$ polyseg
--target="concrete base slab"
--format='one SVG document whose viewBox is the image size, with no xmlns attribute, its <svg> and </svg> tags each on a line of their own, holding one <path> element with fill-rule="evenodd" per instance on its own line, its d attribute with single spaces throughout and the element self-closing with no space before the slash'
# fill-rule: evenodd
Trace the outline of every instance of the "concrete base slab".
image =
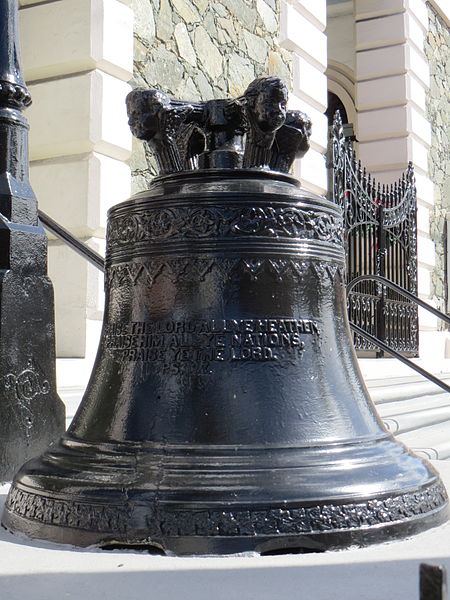
<svg viewBox="0 0 450 600">
<path fill-rule="evenodd" d="M 419 563 L 424 562 L 443 565 L 450 569 L 450 522 L 442 526 L 405 540 L 377 545 L 363 549 L 350 549 L 345 551 L 264 557 L 248 555 L 221 558 L 211 557 L 181 558 L 156 556 L 130 551 L 101 551 L 94 549 L 81 550 L 47 543 L 33 542 L 13 535 L 2 529 L 0 533 L 0 587 L 3 597 L 13 600 L 28 598 L 35 600 L 56 600 L 82 598 L 86 600 L 141 600 L 145 598 L 166 598 L 170 600 L 211 600 L 269 600 L 298 599 L 327 600 L 341 599 L 350 600 L 413 600 L 419 598 Z M 434 461 L 444 481 L 450 486 L 450 463 Z M 0 491 L 3 502 L 8 489 L 5 485 Z"/>
</svg>

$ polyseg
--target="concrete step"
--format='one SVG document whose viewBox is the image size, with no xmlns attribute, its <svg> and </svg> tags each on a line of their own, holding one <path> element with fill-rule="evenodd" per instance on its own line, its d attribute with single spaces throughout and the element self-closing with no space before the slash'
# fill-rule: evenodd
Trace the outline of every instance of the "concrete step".
<svg viewBox="0 0 450 600">
<path fill-rule="evenodd" d="M 373 379 L 366 382 L 369 392 L 386 427 L 389 431 L 423 456 L 430 458 L 447 459 L 450 455 L 450 429 L 450 394 L 444 391 L 438 386 L 417 374 L 413 374 L 408 377 L 392 377 L 388 379 Z M 450 373 L 439 373 L 439 377 L 450 385 Z"/>
<path fill-rule="evenodd" d="M 438 386 L 417 374 L 413 374 L 408 377 L 392 377 L 388 379 L 375 379 L 369 380 L 368 385 L 369 392 L 386 427 L 395 436 L 418 454 L 427 458 L 436 458 L 444 460 L 450 458 L 450 394 L 444 391 Z M 437 373 L 436 375 L 450 385 L 450 373 Z"/>
<path fill-rule="evenodd" d="M 66 428 L 68 427 L 73 418 L 78 407 L 84 392 L 84 386 L 74 386 L 70 387 L 58 388 L 59 395 L 61 399 L 64 403 L 66 408 Z"/>
<path fill-rule="evenodd" d="M 82 359 L 80 358 L 60 358 L 56 360 L 56 369 L 58 393 L 66 406 L 66 427 L 68 427 L 77 409 L 86 388 L 92 369 L 94 358 L 94 354 L 89 358 Z"/>
<path fill-rule="evenodd" d="M 87 385 L 92 369 L 95 356 L 88 358 L 58 358 L 56 361 L 56 372 L 58 389 L 85 387 Z"/>
<path fill-rule="evenodd" d="M 422 379 L 420 375 L 408 366 L 393 358 L 382 358 L 378 359 L 372 358 L 359 358 L 358 363 L 359 367 L 365 381 L 369 382 L 382 379 L 410 378 L 415 377 Z M 436 352 L 429 351 L 430 353 L 424 353 L 424 357 L 410 359 L 417 365 L 440 377 L 444 373 L 450 374 L 450 359 L 438 359 Z"/>
<path fill-rule="evenodd" d="M 450 394 L 443 392 L 442 393 L 433 395 L 422 396 L 411 398 L 407 398 L 403 400 L 395 400 L 388 402 L 377 404 L 377 411 L 385 417 L 389 417 L 394 415 L 403 414 L 424 410 L 429 410 L 445 406 L 450 405 Z"/>
<path fill-rule="evenodd" d="M 428 459 L 450 460 L 450 420 L 448 420 L 396 435 L 396 438 L 404 443 L 417 454 Z"/>
<path fill-rule="evenodd" d="M 422 396 L 427 396 L 438 395 L 445 393 L 441 387 L 417 374 L 409 377 L 387 378 L 365 381 L 372 399 L 377 405 L 394 401 L 405 400 Z M 450 386 L 450 373 L 442 373 L 435 375 Z"/>
<path fill-rule="evenodd" d="M 385 425 L 390 432 L 394 434 L 404 433 L 446 421 L 450 421 L 450 394 L 444 393 L 437 396 L 428 396 L 412 399 L 408 401 L 396 402 L 388 404 L 388 411 L 384 411 L 385 405 L 378 405 L 377 409 Z M 417 410 L 412 410 L 412 406 L 417 406 Z"/>
</svg>

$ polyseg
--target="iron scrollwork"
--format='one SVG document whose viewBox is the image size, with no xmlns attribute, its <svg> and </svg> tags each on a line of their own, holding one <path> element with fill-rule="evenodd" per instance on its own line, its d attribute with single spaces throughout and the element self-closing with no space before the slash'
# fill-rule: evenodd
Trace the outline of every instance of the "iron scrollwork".
<svg viewBox="0 0 450 600">
<path fill-rule="evenodd" d="M 347 284 L 360 275 L 379 275 L 387 277 L 413 294 L 417 294 L 417 227 L 416 223 L 417 203 L 413 165 L 409 164 L 407 170 L 398 181 L 390 185 L 382 185 L 376 182 L 356 158 L 352 141 L 345 137 L 341 117 L 337 112 L 330 130 L 329 155 L 329 165 L 331 176 L 332 199 L 343 208 L 347 267 Z M 418 355 L 418 308 L 408 300 L 375 281 L 365 281 L 354 288 L 348 299 L 349 319 L 399 352 L 411 355 Z M 382 352 L 370 342 L 354 333 L 355 349 L 376 351 L 381 357 Z"/>
</svg>

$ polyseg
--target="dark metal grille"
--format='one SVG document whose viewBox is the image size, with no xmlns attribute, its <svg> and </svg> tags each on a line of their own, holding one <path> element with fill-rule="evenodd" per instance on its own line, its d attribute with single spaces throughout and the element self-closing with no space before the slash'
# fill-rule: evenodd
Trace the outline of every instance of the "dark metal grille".
<svg viewBox="0 0 450 600">
<path fill-rule="evenodd" d="M 417 230 L 416 223 L 417 203 L 413 165 L 409 164 L 407 170 L 399 180 L 387 186 L 376 182 L 356 158 L 352 140 L 345 136 L 340 115 L 336 113 L 330 132 L 329 155 L 329 192 L 331 199 L 343 208 L 344 218 L 347 268 L 347 284 L 362 275 L 380 275 L 417 295 Z M 418 352 L 418 309 L 416 305 L 376 281 L 364 281 L 356 285 L 348 297 L 348 310 L 350 320 L 402 354 L 416 356 Z M 375 351 L 379 357 L 384 354 L 377 346 L 354 333 L 355 349 L 362 351 Z"/>
</svg>

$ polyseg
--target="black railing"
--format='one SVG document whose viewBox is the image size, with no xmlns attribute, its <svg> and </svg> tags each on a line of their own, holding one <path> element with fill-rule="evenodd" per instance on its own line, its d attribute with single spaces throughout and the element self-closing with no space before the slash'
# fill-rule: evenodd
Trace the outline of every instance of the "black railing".
<svg viewBox="0 0 450 600">
<path fill-rule="evenodd" d="M 366 339 L 370 343 L 377 346 L 385 352 L 393 356 L 446 391 L 450 393 L 450 386 L 440 379 L 407 358 L 391 347 L 387 344 L 358 325 L 350 321 L 350 327 L 357 335 Z M 347 285 L 347 293 L 349 296 L 353 287 L 363 282 L 367 282 L 371 280 L 384 287 L 390 288 L 397 294 L 405 297 L 411 302 L 423 308 L 450 325 L 450 317 L 449 317 L 392 281 L 378 275 L 365 275 L 356 278 Z"/>
<path fill-rule="evenodd" d="M 42 211 L 38 210 L 39 217 L 45 228 L 67 244 L 76 252 L 83 257 L 104 273 L 104 258 L 84 243 L 79 240 L 75 237 L 67 230 Z"/>
<path fill-rule="evenodd" d="M 352 138 L 345 137 L 341 119 L 338 112 L 330 129 L 329 170 L 329 197 L 342 207 L 344 215 L 347 271 L 347 284 L 358 279 L 359 285 L 353 287 L 348 299 L 349 319 L 402 354 L 413 356 L 418 355 L 418 318 L 417 305 L 393 290 L 387 290 L 372 280 L 359 280 L 361 275 L 378 275 L 387 278 L 413 294 L 417 294 L 417 242 L 416 219 L 417 204 L 414 171 L 411 163 L 400 180 L 388 186 L 377 183 L 356 158 Z M 363 351 L 375 351 L 381 357 L 384 351 L 381 346 L 354 334 L 355 349 Z"/>
</svg>

